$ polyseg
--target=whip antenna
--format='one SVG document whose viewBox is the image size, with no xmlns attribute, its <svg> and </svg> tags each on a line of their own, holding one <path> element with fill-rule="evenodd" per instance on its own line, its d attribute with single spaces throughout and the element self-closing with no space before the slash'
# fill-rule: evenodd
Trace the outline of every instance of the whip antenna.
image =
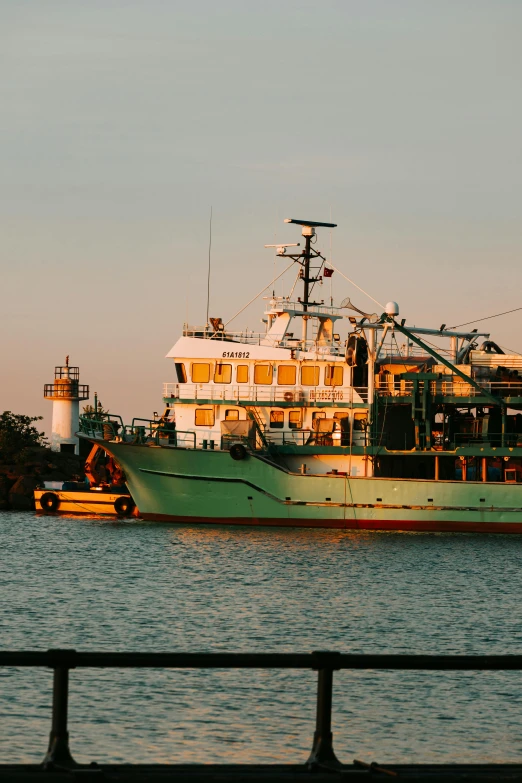
<svg viewBox="0 0 522 783">
<path fill-rule="evenodd" d="M 210 209 L 209 234 L 208 263 L 207 288 L 207 297 L 206 320 L 206 324 L 208 328 L 209 322 L 209 310 L 210 288 L 211 261 L 211 255 L 212 233 L 212 205 Z"/>
</svg>

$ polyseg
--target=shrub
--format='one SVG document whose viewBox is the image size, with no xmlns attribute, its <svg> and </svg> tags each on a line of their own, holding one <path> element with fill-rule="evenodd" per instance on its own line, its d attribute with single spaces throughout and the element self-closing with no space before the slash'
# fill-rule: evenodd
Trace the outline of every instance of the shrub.
<svg viewBox="0 0 522 783">
<path fill-rule="evenodd" d="M 23 456 L 24 450 L 30 447 L 47 445 L 44 432 L 39 432 L 37 428 L 34 426 L 34 422 L 40 421 L 43 417 L 32 417 L 21 414 L 15 414 L 10 411 L 4 411 L 0 416 L 0 460 L 3 462 L 19 461 Z"/>
</svg>

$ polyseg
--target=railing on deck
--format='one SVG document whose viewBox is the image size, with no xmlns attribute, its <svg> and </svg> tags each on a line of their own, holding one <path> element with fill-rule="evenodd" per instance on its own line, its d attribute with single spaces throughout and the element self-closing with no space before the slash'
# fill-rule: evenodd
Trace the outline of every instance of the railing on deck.
<svg viewBox="0 0 522 783">
<path fill-rule="evenodd" d="M 306 446 L 342 446 L 348 448 L 350 445 L 350 435 L 349 431 L 336 431 L 332 433 L 326 433 L 318 432 L 308 429 L 298 429 L 291 431 L 280 431 L 267 429 L 263 432 L 269 443 L 279 446 L 297 446 L 301 447 Z M 366 431 L 354 430 L 351 441 L 352 447 L 363 447 L 367 445 L 368 441 L 368 437 Z"/>
<path fill-rule="evenodd" d="M 453 442 L 444 444 L 446 448 L 456 449 L 457 447 L 482 445 L 492 447 L 498 447 L 502 446 L 511 448 L 519 446 L 522 446 L 522 434 L 508 432 L 466 433 L 461 432 L 453 434 Z"/>
<path fill-rule="evenodd" d="M 176 383 L 168 382 L 163 385 L 163 399 L 173 399 L 182 401 L 203 400 L 220 402 L 227 401 L 246 404 L 265 403 L 292 403 L 298 405 L 313 405 L 323 402 L 341 403 L 348 404 L 368 401 L 368 387 L 345 387 L 315 388 L 289 387 L 240 384 L 211 384 Z"/>
<path fill-rule="evenodd" d="M 196 433 L 192 431 L 184 431 L 175 429 L 173 422 L 140 418 L 133 418 L 131 425 L 125 425 L 121 417 L 108 414 L 102 418 L 95 419 L 87 416 L 80 416 L 80 432 L 92 438 L 110 441 L 116 440 L 124 443 L 170 445 L 181 448 L 196 448 Z"/>
<path fill-rule="evenodd" d="M 454 397 L 471 397 L 480 396 L 481 392 L 474 386 L 462 380 L 452 380 L 450 375 L 447 380 L 443 378 L 432 381 L 418 380 L 418 389 L 422 392 L 425 382 L 429 383 L 430 395 Z M 380 396 L 391 396 L 396 397 L 413 395 L 415 381 L 401 379 L 399 375 L 376 376 L 375 389 Z M 518 382 L 486 381 L 476 380 L 480 387 L 491 394 L 501 397 L 522 397 L 522 383 Z"/>
<path fill-rule="evenodd" d="M 319 344 L 316 340 L 303 341 L 288 334 L 280 338 L 276 336 L 270 337 L 265 333 L 243 332 L 213 332 L 202 327 L 192 327 L 183 331 L 183 336 L 237 344 L 237 351 L 242 351 L 242 345 L 253 345 L 282 348 L 289 350 L 297 350 L 317 354 L 318 359 L 328 356 L 345 356 L 345 345 L 335 342 L 328 345 Z"/>
<path fill-rule="evenodd" d="M 310 769 L 325 767 L 338 768 L 342 766 L 334 753 L 332 729 L 333 671 L 349 670 L 490 671 L 522 671 L 522 655 L 447 655 L 342 654 L 337 652 L 320 651 L 309 653 L 156 653 L 81 652 L 64 649 L 56 649 L 45 652 L 13 651 L 0 651 L 0 667 L 44 667 L 53 669 L 52 721 L 48 749 L 42 765 L 50 767 L 54 764 L 73 768 L 76 764 L 70 750 L 68 726 L 69 674 L 72 669 L 88 668 L 229 669 L 293 669 L 317 671 L 316 719 L 311 751 L 307 764 Z"/>
<path fill-rule="evenodd" d="M 80 417 L 80 431 L 92 439 L 139 444 L 152 444 L 182 448 L 214 448 L 216 441 L 205 438 L 199 432 L 177 430 L 171 422 L 138 418 L 134 418 L 131 425 L 125 425 L 120 416 L 108 415 L 101 420 L 85 416 Z M 297 429 L 290 431 L 280 431 L 268 428 L 262 431 L 268 444 L 278 445 L 311 446 L 350 446 L 349 432 L 337 430 L 333 433 L 321 433 L 308 429 Z M 221 448 L 229 449 L 232 443 L 243 442 L 253 449 L 255 441 L 235 435 L 221 435 Z M 352 436 L 352 446 L 366 446 L 368 441 L 368 435 L 366 431 L 354 429 Z"/>
<path fill-rule="evenodd" d="M 446 396 L 480 396 L 480 392 L 474 387 L 462 381 L 446 381 L 442 379 L 440 380 L 431 382 L 431 393 L 439 395 L 442 394 Z M 480 387 L 491 394 L 501 397 L 522 397 L 522 382 L 490 381 L 476 380 Z"/>
</svg>

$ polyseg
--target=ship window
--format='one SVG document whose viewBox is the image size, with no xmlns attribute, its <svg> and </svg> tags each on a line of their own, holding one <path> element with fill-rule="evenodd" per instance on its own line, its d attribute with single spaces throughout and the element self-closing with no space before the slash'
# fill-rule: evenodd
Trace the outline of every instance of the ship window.
<svg viewBox="0 0 522 783">
<path fill-rule="evenodd" d="M 326 418 L 326 413 L 323 411 L 319 411 L 317 412 L 313 412 L 312 416 L 312 420 L 315 421 L 317 419 L 322 419 Z"/>
<path fill-rule="evenodd" d="M 229 409 L 225 411 L 225 420 L 230 421 L 235 421 L 239 420 L 239 410 L 235 409 Z"/>
<path fill-rule="evenodd" d="M 193 363 L 191 366 L 191 375 L 193 383 L 208 383 L 210 379 L 210 364 L 206 363 Z"/>
<path fill-rule="evenodd" d="M 178 383 L 187 383 L 187 377 L 184 363 L 175 362 L 175 366 L 176 374 Z"/>
<path fill-rule="evenodd" d="M 277 428 L 284 428 L 284 411 L 270 411 L 270 428 L 274 429 Z"/>
<path fill-rule="evenodd" d="M 296 385 L 296 366 L 292 365 L 278 365 L 277 383 L 280 385 Z"/>
<path fill-rule="evenodd" d="M 237 383 L 249 383 L 249 369 L 248 365 L 237 365 L 237 372 L 236 377 Z"/>
<path fill-rule="evenodd" d="M 225 364 L 217 363 L 215 367 L 214 379 L 214 383 L 221 384 L 226 384 L 231 383 L 232 368 L 232 364 Z"/>
<path fill-rule="evenodd" d="M 354 425 L 354 430 L 359 431 L 364 431 L 367 426 L 367 413 L 355 413 L 353 427 Z"/>
<path fill-rule="evenodd" d="M 317 386 L 319 383 L 319 366 L 303 366 L 301 370 L 301 384 L 304 386 Z"/>
<path fill-rule="evenodd" d="M 302 429 L 302 413 L 300 409 L 295 411 L 289 411 L 289 429 Z"/>
<path fill-rule="evenodd" d="M 195 412 L 195 425 L 200 426 L 214 426 L 214 409 L 212 408 L 204 409 L 206 408 L 198 408 Z"/>
<path fill-rule="evenodd" d="M 345 419 L 349 418 L 349 414 L 350 415 L 348 411 L 336 411 L 334 414 L 334 419 L 339 420 Z"/>
<path fill-rule="evenodd" d="M 325 386 L 341 386 L 343 383 L 343 367 L 339 365 L 325 365 L 325 375 L 324 382 Z"/>
<path fill-rule="evenodd" d="M 271 364 L 257 364 L 254 369 L 254 383 L 262 385 L 271 385 L 273 378 L 273 368 Z"/>
</svg>

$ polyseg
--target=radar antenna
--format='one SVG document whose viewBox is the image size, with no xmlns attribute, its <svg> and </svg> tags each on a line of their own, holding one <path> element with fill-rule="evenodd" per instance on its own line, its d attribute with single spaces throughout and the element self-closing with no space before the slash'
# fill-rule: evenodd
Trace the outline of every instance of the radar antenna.
<svg viewBox="0 0 522 783">
<path fill-rule="evenodd" d="M 299 247 L 301 243 L 287 243 L 285 244 L 277 243 L 275 244 L 265 244 L 264 247 L 269 248 L 273 247 L 277 248 L 276 255 L 281 256 L 286 255 L 286 248 L 291 247 Z"/>
<path fill-rule="evenodd" d="M 299 219 L 285 218 L 283 222 L 300 225 L 302 228 L 302 235 L 305 239 L 305 248 L 299 253 L 292 254 L 286 252 L 286 247 L 299 247 L 300 243 L 292 244 L 265 245 L 265 247 L 277 247 L 277 255 L 284 255 L 288 258 L 291 258 L 302 266 L 300 276 L 303 282 L 303 296 L 301 302 L 304 312 L 306 313 L 310 304 L 315 304 L 310 301 L 310 285 L 322 279 L 320 275 L 311 278 L 310 271 L 310 263 L 313 258 L 321 258 L 321 265 L 319 271 L 326 259 L 319 251 L 312 247 L 312 241 L 316 234 L 315 229 L 319 227 L 334 228 L 337 224 Z M 303 320 L 303 340 L 306 344 L 307 330 L 307 320 L 308 316 L 304 315 Z"/>
</svg>

